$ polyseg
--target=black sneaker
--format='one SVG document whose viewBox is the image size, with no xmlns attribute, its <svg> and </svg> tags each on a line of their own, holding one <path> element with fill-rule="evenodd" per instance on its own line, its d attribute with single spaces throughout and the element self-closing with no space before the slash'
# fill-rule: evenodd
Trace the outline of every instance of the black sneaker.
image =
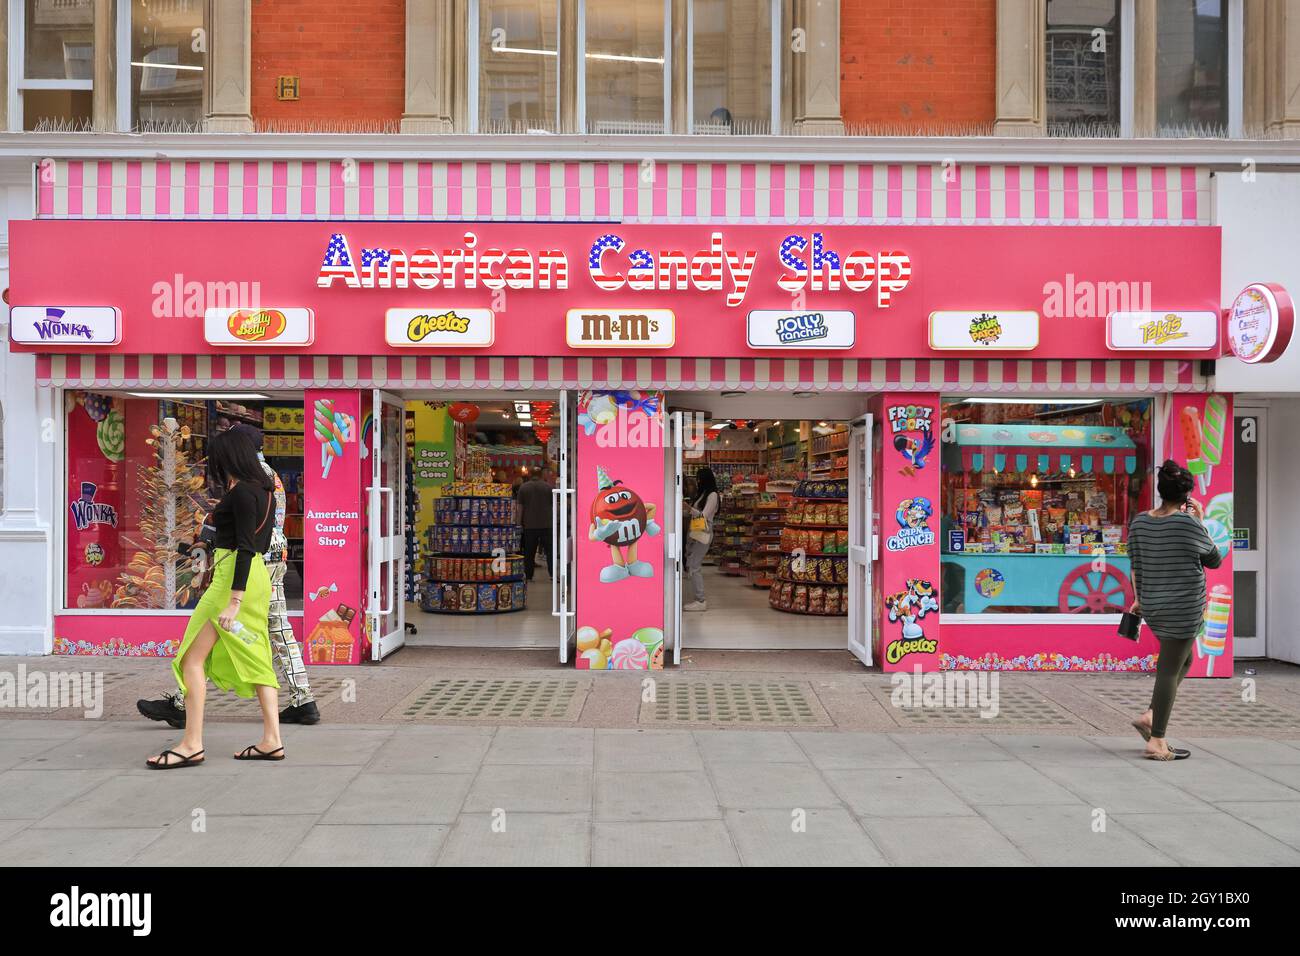
<svg viewBox="0 0 1300 956">
<path fill-rule="evenodd" d="M 179 704 L 180 696 L 176 694 L 164 694 L 161 700 L 142 699 L 137 701 L 137 710 L 144 716 L 152 720 L 164 721 L 171 727 L 175 729 L 183 729 L 185 725 L 185 711 Z"/>
<path fill-rule="evenodd" d="M 295 724 L 312 725 L 318 723 L 321 719 L 318 708 L 315 702 L 309 702 L 305 704 L 287 707 L 279 713 L 279 721 L 283 724 Z"/>
</svg>

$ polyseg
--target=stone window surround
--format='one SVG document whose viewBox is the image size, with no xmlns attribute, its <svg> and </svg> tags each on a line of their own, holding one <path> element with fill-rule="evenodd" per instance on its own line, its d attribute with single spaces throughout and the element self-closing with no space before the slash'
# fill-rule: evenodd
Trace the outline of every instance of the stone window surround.
<svg viewBox="0 0 1300 956">
<path fill-rule="evenodd" d="M 1245 135 L 1290 138 L 1300 137 L 1300 0 L 1229 0 L 1228 15 L 1230 36 L 1229 89 L 1229 136 Z M 996 135 L 1045 135 L 1046 4 L 1040 0 L 997 0 Z M 1122 125 L 1126 135 L 1149 138 L 1155 131 L 1156 0 L 1123 0 L 1121 9 L 1122 55 L 1130 58 L 1127 81 L 1121 78 Z M 1233 49 L 1251 52 L 1234 58 Z M 1233 40 L 1232 31 L 1242 34 L 1239 43 Z"/>
</svg>

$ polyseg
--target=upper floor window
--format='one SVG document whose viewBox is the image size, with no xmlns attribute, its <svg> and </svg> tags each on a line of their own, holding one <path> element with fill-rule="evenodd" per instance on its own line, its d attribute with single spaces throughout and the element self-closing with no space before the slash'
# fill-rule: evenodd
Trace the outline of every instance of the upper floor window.
<svg viewBox="0 0 1300 956">
<path fill-rule="evenodd" d="M 204 0 L 120 0 L 115 4 L 97 4 L 92 0 L 25 0 L 9 4 L 9 127 L 14 130 L 104 129 L 113 130 L 188 130 L 198 128 L 203 120 L 203 84 L 208 43 L 204 30 Z M 109 22 L 96 23 L 96 11 L 112 11 Z"/>
<path fill-rule="evenodd" d="M 1120 0 L 1048 0 L 1046 30 L 1046 85 L 1047 123 L 1049 135 L 1118 135 L 1120 124 Z"/>
<path fill-rule="evenodd" d="M 780 51 L 772 40 L 782 35 L 784 0 L 689 0 L 683 5 L 667 0 L 579 0 L 569 8 L 575 21 L 563 21 L 561 0 L 479 0 L 471 5 L 470 129 L 483 132 L 660 133 L 673 130 L 707 133 L 766 133 L 780 126 Z M 674 30 L 674 11 L 687 19 Z"/>
<path fill-rule="evenodd" d="M 1220 137 L 1241 134 L 1244 0 L 1165 0 L 1147 5 L 1137 0 L 1046 0 L 1046 45 L 1045 54 L 1046 122 L 1048 135 L 1117 136 Z"/>
</svg>

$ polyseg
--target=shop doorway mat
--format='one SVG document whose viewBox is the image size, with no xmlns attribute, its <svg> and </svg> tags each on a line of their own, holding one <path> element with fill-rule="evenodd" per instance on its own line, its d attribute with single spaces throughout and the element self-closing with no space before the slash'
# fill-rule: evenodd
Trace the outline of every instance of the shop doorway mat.
<svg viewBox="0 0 1300 956">
<path fill-rule="evenodd" d="M 433 679 L 422 685 L 388 715 L 411 720 L 465 721 L 577 721 L 590 688 L 590 682 L 568 678 L 488 678 L 461 677 Z"/>
<path fill-rule="evenodd" d="M 653 700 L 641 700 L 638 721 L 644 724 L 675 724 L 731 726 L 831 726 L 832 721 L 808 683 L 796 681 L 733 681 L 673 680 L 660 678 L 655 681 Z"/>
</svg>

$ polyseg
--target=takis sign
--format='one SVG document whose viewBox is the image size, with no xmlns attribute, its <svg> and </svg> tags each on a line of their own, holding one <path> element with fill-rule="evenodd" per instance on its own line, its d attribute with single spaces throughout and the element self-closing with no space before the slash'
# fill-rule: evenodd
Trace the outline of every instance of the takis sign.
<svg viewBox="0 0 1300 956">
<path fill-rule="evenodd" d="M 465 231 L 458 246 L 440 248 L 361 247 L 355 254 L 344 232 L 330 234 L 317 275 L 317 287 L 330 290 L 338 282 L 347 289 L 565 290 L 570 288 L 571 263 L 563 248 L 481 246 L 477 232 Z M 743 305 L 763 255 L 758 248 L 730 248 L 722 231 L 712 231 L 706 247 L 646 249 L 613 231 L 594 236 L 586 250 L 585 270 L 594 288 L 604 292 L 721 292 L 728 308 Z M 910 282 L 912 266 L 908 253 L 900 251 L 835 250 L 829 247 L 822 232 L 784 235 L 776 249 L 767 252 L 784 269 L 774 283 L 784 293 L 844 291 L 863 294 L 874 288 L 877 307 L 887 309 Z"/>
</svg>

